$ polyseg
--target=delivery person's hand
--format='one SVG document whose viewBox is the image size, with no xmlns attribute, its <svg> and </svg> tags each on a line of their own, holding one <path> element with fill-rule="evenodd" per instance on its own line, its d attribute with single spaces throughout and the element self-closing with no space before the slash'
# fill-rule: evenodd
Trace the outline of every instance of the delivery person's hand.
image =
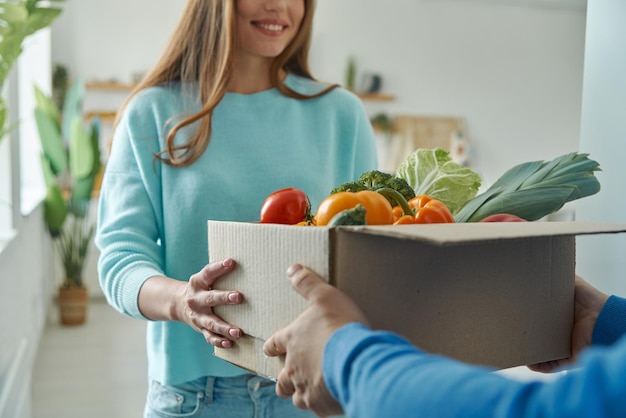
<svg viewBox="0 0 626 418">
<path fill-rule="evenodd" d="M 292 396 L 294 405 L 302 409 L 310 409 L 319 416 L 326 416 L 342 414 L 342 409 L 338 402 L 329 394 L 325 384 L 322 369 L 323 352 L 328 339 L 336 330 L 349 323 L 356 322 L 367 323 L 365 316 L 348 296 L 327 283 L 311 270 L 300 265 L 294 265 L 289 268 L 288 275 L 294 288 L 309 302 L 309 307 L 293 322 L 270 337 L 264 345 L 264 352 L 269 356 L 286 355 L 284 368 L 278 376 L 276 391 L 279 396 L 285 398 Z"/>
<path fill-rule="evenodd" d="M 541 363 L 527 366 L 532 370 L 542 372 L 552 372 L 569 364 L 574 362 L 580 353 L 587 347 L 591 345 L 593 332 L 599 314 L 609 297 L 592 286 L 576 275 L 575 288 L 575 303 L 574 324 L 572 332 L 572 356 L 569 358 Z"/>
</svg>

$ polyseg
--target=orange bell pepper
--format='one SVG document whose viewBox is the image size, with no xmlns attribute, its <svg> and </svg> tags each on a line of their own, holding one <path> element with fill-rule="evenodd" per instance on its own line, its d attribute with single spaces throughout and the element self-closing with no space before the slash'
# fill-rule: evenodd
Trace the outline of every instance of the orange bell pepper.
<svg viewBox="0 0 626 418">
<path fill-rule="evenodd" d="M 397 217 L 393 224 L 407 224 L 446 223 L 455 223 L 454 219 L 448 207 L 442 202 L 425 195 L 419 195 L 408 201 L 408 205 L 413 210 L 413 215 L 407 214 L 399 205 L 393 208 L 394 215 Z"/>
<path fill-rule="evenodd" d="M 357 192 L 339 192 L 332 194 L 323 200 L 320 205 L 314 218 L 314 223 L 319 226 L 327 225 L 336 214 L 344 210 L 353 208 L 360 204 L 364 206 L 366 210 L 366 223 L 369 225 L 375 225 L 392 224 L 394 220 L 391 204 L 384 196 L 374 191 L 365 190 Z"/>
</svg>

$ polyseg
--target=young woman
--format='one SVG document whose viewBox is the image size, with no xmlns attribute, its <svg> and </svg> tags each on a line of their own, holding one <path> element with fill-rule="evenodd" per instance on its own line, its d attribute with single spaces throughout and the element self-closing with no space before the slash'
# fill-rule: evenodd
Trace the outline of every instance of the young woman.
<svg viewBox="0 0 626 418">
<path fill-rule="evenodd" d="M 357 97 L 343 89 L 315 81 L 308 70 L 308 55 L 314 8 L 314 0 L 189 0 L 179 23 L 158 63 L 132 94 L 119 114 L 101 191 L 96 242 L 100 250 L 99 271 L 101 285 L 110 304 L 128 316 L 148 320 L 147 343 L 150 382 L 145 417 L 199 416 L 214 417 L 296 417 L 309 415 L 276 396 L 273 382 L 250 374 L 213 356 L 213 346 L 232 347 L 243 331 L 212 314 L 213 306 L 241 303 L 243 296 L 235 290 L 229 292 L 212 290 L 212 282 L 233 267 L 232 261 L 208 264 L 206 220 L 258 221 L 262 202 L 271 192 L 286 187 L 298 187 L 307 193 L 314 207 L 338 184 L 354 179 L 364 172 L 376 168 L 375 143 L 367 115 Z"/>
</svg>

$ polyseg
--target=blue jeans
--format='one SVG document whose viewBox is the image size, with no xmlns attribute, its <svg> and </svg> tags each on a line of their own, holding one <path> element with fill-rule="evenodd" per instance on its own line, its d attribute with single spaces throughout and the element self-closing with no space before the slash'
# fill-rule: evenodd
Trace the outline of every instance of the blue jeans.
<svg viewBox="0 0 626 418">
<path fill-rule="evenodd" d="M 163 385 L 155 381 L 151 382 L 148 392 L 144 418 L 198 417 L 203 418 L 309 418 L 316 417 L 313 413 L 296 408 L 289 399 L 281 399 L 275 393 L 275 385 L 272 381 L 253 375 L 244 375 L 233 377 L 205 377 L 186 383 L 174 386 Z"/>
</svg>

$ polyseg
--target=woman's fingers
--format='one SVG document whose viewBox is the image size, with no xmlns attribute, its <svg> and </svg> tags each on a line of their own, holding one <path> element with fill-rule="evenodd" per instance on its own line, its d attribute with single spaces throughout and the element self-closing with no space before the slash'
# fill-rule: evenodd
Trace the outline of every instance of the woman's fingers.
<svg viewBox="0 0 626 418">
<path fill-rule="evenodd" d="M 217 316 L 212 314 L 203 314 L 191 313 L 190 318 L 196 330 L 202 333 L 208 343 L 218 347 L 228 348 L 232 346 L 232 341 L 233 341 L 241 337 L 243 333 L 240 329 L 229 324 Z"/>
<path fill-rule="evenodd" d="M 232 271 L 235 266 L 235 260 L 228 258 L 221 261 L 209 263 L 200 271 L 190 277 L 189 284 L 196 290 L 210 290 L 213 284 L 222 276 Z"/>
<path fill-rule="evenodd" d="M 212 289 L 213 284 L 221 277 L 231 271 L 235 266 L 234 260 L 230 259 L 208 264 L 199 272 L 190 277 L 186 301 L 186 308 L 188 320 L 195 329 L 202 334 L 207 342 L 217 347 L 228 348 L 233 346 L 232 341 L 242 337 L 242 330 L 224 321 L 212 311 L 214 307 L 226 305 L 235 305 L 241 303 L 243 299 L 242 295 L 237 291 L 217 290 Z"/>
<path fill-rule="evenodd" d="M 187 298 L 187 304 L 189 308 L 195 311 L 204 311 L 217 306 L 238 304 L 242 302 L 242 297 L 240 293 L 235 291 L 208 290 L 195 293 Z"/>
</svg>

